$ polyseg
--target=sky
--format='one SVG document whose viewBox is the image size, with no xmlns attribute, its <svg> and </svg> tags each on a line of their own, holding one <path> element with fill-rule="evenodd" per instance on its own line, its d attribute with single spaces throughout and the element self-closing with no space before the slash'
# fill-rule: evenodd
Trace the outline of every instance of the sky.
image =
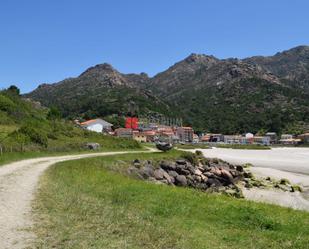
<svg viewBox="0 0 309 249">
<path fill-rule="evenodd" d="M 151 76 L 166 69 L 178 61 L 183 59 L 192 53 L 201 53 L 223 58 L 235 57 L 242 58 L 255 55 L 272 55 L 278 52 L 300 45 L 309 45 L 309 0 L 303 0 L 119 0 L 0 0 L 0 88 L 4 88 L 14 84 L 21 88 L 23 93 L 29 92 L 42 83 L 54 83 L 69 77 L 76 77 L 91 66 L 106 62 L 111 64 L 122 73 L 138 73 L 145 72 Z"/>
</svg>

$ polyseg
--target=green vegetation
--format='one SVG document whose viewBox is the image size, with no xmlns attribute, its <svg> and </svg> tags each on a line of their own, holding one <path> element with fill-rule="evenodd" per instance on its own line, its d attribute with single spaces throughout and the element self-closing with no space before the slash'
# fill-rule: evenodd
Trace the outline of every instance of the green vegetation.
<svg viewBox="0 0 309 249">
<path fill-rule="evenodd" d="M 270 150 L 271 148 L 272 147 L 262 145 L 252 144 L 219 144 L 215 146 L 219 148 L 223 148 L 240 149 L 257 150 Z"/>
<path fill-rule="evenodd" d="M 154 184 L 133 179 L 125 175 L 128 166 L 134 159 L 147 160 L 160 160 L 164 157 L 174 158 L 180 156 L 181 152 L 173 150 L 167 153 L 136 154 L 86 159 L 60 163 L 50 168 L 41 179 L 40 186 L 34 206 L 37 224 L 34 229 L 38 237 L 36 248 L 136 248 L 150 249 L 158 248 L 189 249 L 212 248 L 307 248 L 309 241 L 309 213 L 297 211 L 272 205 L 250 202 L 220 195 L 207 194 L 196 190 Z"/>
<path fill-rule="evenodd" d="M 209 145 L 203 144 L 177 144 L 176 148 L 177 147 L 179 149 L 208 149 L 210 148 Z"/>
<path fill-rule="evenodd" d="M 127 139 L 122 139 L 104 135 L 93 132 L 87 131 L 73 125 L 73 123 L 61 119 L 61 115 L 57 108 L 52 107 L 51 109 L 41 107 L 40 104 L 24 99 L 19 96 L 19 90 L 15 87 L 11 87 L 0 92 L 0 154 L 3 154 L 0 159 L 0 163 L 8 161 L 10 157 L 14 159 L 31 157 L 32 153 L 45 155 L 49 153 L 84 151 L 86 150 L 85 145 L 88 142 L 95 142 L 101 145 L 102 150 L 137 149 L 142 147 L 135 141 Z"/>
</svg>

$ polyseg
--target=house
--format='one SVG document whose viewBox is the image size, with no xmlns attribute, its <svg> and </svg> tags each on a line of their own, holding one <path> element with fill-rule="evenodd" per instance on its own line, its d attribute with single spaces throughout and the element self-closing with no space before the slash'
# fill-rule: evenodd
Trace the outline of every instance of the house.
<svg viewBox="0 0 309 249">
<path fill-rule="evenodd" d="M 191 142 L 195 143 L 199 143 L 199 138 L 197 134 L 193 134 L 193 141 Z"/>
<path fill-rule="evenodd" d="M 133 139 L 137 141 L 142 143 L 146 143 L 147 141 L 147 135 L 142 132 L 133 132 Z"/>
<path fill-rule="evenodd" d="M 276 144 L 278 139 L 276 132 L 268 132 L 264 135 L 270 138 L 270 144 Z"/>
<path fill-rule="evenodd" d="M 117 137 L 126 138 L 132 138 L 133 136 L 133 130 L 130 128 L 119 128 L 115 130 L 115 134 Z"/>
<path fill-rule="evenodd" d="M 203 135 L 200 140 L 202 141 L 200 142 L 209 142 L 210 140 L 210 135 L 208 134 L 204 135 Z"/>
<path fill-rule="evenodd" d="M 224 136 L 221 134 L 206 134 L 210 136 L 209 141 L 210 142 L 223 142 L 224 140 Z"/>
<path fill-rule="evenodd" d="M 241 144 L 243 140 L 243 137 L 239 135 L 224 135 L 224 143 L 229 144 Z"/>
<path fill-rule="evenodd" d="M 146 137 L 146 141 L 149 142 L 154 142 L 156 139 L 156 132 L 151 130 L 147 130 L 149 131 L 144 131 L 143 133 Z"/>
<path fill-rule="evenodd" d="M 178 127 L 176 130 L 176 135 L 177 137 L 178 135 L 180 142 L 189 142 L 189 143 L 193 142 L 193 136 L 194 132 L 192 128 L 190 127 Z"/>
<path fill-rule="evenodd" d="M 80 123 L 81 127 L 88 130 L 100 133 L 104 132 L 108 132 L 112 130 L 112 127 L 113 125 L 102 119 L 94 119 L 90 120 Z"/>
<path fill-rule="evenodd" d="M 309 143 L 309 132 L 307 133 L 305 133 L 298 136 L 298 139 L 301 139 L 302 143 Z"/>
<path fill-rule="evenodd" d="M 256 144 L 265 145 L 267 146 L 271 144 L 271 137 L 269 136 L 254 136 L 253 141 Z"/>
<path fill-rule="evenodd" d="M 294 139 L 293 135 L 289 134 L 282 134 L 281 137 L 282 138 L 278 141 L 282 144 L 287 145 L 293 145 L 298 144 L 303 140 L 299 139 Z"/>
</svg>

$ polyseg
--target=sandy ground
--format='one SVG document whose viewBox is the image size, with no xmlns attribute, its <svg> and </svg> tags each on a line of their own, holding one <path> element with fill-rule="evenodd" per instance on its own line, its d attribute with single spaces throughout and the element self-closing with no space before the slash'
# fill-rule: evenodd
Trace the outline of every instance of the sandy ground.
<svg viewBox="0 0 309 249">
<path fill-rule="evenodd" d="M 25 160 L 13 163 L 0 167 L 0 249 L 8 249 L 25 248 L 33 240 L 34 236 L 29 230 L 32 224 L 31 217 L 31 202 L 34 198 L 34 194 L 38 181 L 40 175 L 50 166 L 58 162 L 89 157 L 113 155 L 117 154 L 134 153 L 141 153 L 141 151 L 136 152 L 130 151 L 132 152 L 115 152 L 97 153 L 55 157 L 48 157 Z"/>
<path fill-rule="evenodd" d="M 248 190 L 244 189 L 244 194 L 247 199 L 257 201 L 265 202 L 303 210 L 309 211 L 309 148 L 275 148 L 271 150 L 240 150 L 228 149 L 215 148 L 208 150 L 202 150 L 204 155 L 207 157 L 215 158 L 219 158 L 234 164 L 239 164 L 250 163 L 255 166 L 249 169 L 258 177 L 265 177 L 269 176 L 275 179 L 288 178 L 291 183 L 300 185 L 304 188 L 304 193 L 290 193 L 277 190 L 252 189 Z"/>
</svg>

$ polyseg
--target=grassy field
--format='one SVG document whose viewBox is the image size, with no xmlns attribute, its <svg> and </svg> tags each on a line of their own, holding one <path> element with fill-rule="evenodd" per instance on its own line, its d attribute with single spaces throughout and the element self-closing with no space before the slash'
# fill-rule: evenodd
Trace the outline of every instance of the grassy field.
<svg viewBox="0 0 309 249">
<path fill-rule="evenodd" d="M 268 146 L 259 145 L 255 144 L 219 144 L 215 146 L 219 148 L 223 148 L 240 149 L 257 150 L 269 150 L 272 148 Z"/>
<path fill-rule="evenodd" d="M 203 144 L 178 144 L 175 146 L 179 149 L 208 149 L 210 148 L 209 145 Z"/>
<path fill-rule="evenodd" d="M 60 163 L 52 167 L 41 177 L 39 189 L 34 203 L 35 231 L 38 237 L 36 248 L 92 248 L 167 249 L 238 248 L 308 248 L 309 240 L 309 213 L 283 208 L 276 206 L 251 202 L 219 195 L 206 194 L 196 190 L 158 185 L 129 178 L 124 173 L 132 160 L 136 158 L 154 160 L 179 157 L 181 152 L 173 150 L 171 152 L 114 156 L 86 159 Z"/>
</svg>

